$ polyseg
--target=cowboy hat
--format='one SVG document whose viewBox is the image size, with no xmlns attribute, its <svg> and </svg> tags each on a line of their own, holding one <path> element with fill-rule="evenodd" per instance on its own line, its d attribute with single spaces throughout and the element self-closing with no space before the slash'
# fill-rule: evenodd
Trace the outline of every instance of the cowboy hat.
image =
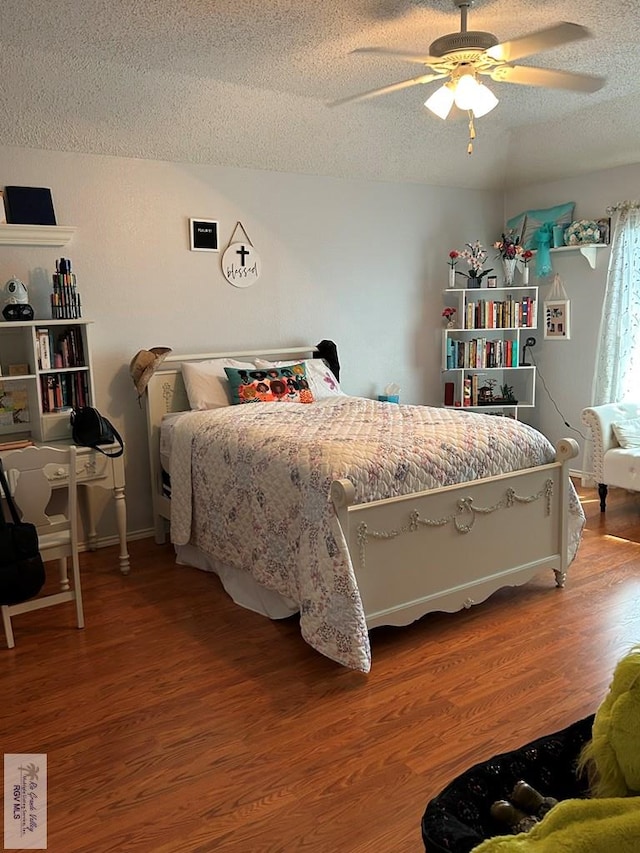
<svg viewBox="0 0 640 853">
<path fill-rule="evenodd" d="M 130 374 L 140 398 L 144 393 L 149 380 L 157 368 L 173 349 L 166 347 L 153 347 L 148 350 L 140 350 L 132 359 L 130 365 Z"/>
</svg>

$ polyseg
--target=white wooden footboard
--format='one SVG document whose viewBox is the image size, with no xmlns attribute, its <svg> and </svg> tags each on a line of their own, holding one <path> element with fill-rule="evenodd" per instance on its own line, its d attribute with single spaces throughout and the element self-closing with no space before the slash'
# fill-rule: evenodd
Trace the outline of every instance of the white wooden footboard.
<svg viewBox="0 0 640 853">
<path fill-rule="evenodd" d="M 558 587 L 564 585 L 568 562 L 569 461 L 578 454 L 578 444 L 570 437 L 557 443 L 555 463 L 471 482 L 365 504 L 354 504 L 354 488 L 348 479 L 333 482 L 331 495 L 349 549 L 369 628 L 381 625 L 405 625 L 432 611 L 453 612 L 480 602 L 500 588 L 524 584 L 543 569 L 553 570 Z"/>
</svg>

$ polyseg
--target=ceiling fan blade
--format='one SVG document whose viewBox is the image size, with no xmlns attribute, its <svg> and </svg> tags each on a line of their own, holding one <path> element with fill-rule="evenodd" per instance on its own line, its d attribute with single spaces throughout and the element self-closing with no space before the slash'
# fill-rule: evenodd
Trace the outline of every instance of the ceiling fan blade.
<svg viewBox="0 0 640 853">
<path fill-rule="evenodd" d="M 428 55 L 407 51 L 403 51 L 381 47 L 365 47 L 352 50 L 351 53 L 370 53 L 380 55 L 384 55 L 400 59 L 411 62 L 428 65 L 438 64 L 442 62 L 442 58 L 434 57 Z"/>
<path fill-rule="evenodd" d="M 338 106 L 346 103 L 360 101 L 368 99 L 393 92 L 419 84 L 427 83 L 435 80 L 444 78 L 448 75 L 442 74 L 425 74 L 417 77 L 402 81 L 356 95 L 346 97 L 327 104 L 330 107 Z"/>
<path fill-rule="evenodd" d="M 550 27 L 493 46 L 486 51 L 487 55 L 494 59 L 509 62 L 523 58 L 563 44 L 582 39 L 592 37 L 592 33 L 584 26 L 568 22 L 561 22 Z"/>
<path fill-rule="evenodd" d="M 496 81 L 517 84 L 589 92 L 594 92 L 600 89 L 606 82 L 606 78 L 550 69 L 525 66 L 501 66 L 489 72 L 489 76 Z"/>
</svg>

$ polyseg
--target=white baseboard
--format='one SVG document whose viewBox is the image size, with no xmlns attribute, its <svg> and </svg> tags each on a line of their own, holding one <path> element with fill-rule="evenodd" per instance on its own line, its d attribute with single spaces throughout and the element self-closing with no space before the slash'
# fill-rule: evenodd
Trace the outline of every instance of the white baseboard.
<svg viewBox="0 0 640 853">
<path fill-rule="evenodd" d="M 127 532 L 127 542 L 132 541 L 149 538 L 154 538 L 155 533 L 153 528 L 149 528 L 133 532 Z M 96 544 L 98 549 L 112 546 L 119 545 L 119 537 L 116 535 L 98 538 Z M 79 551 L 81 552 L 89 550 L 88 543 L 84 541 L 79 543 Z"/>
<path fill-rule="evenodd" d="M 581 470 L 569 469 L 570 477 L 580 479 L 584 479 L 585 477 L 593 479 L 592 473 L 591 475 L 587 474 Z"/>
</svg>

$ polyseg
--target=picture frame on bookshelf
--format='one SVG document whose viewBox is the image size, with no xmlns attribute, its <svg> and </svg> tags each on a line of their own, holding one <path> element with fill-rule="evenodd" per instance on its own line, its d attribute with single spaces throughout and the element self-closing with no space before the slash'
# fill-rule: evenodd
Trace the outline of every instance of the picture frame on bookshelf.
<svg viewBox="0 0 640 853">
<path fill-rule="evenodd" d="M 497 288 L 497 276 L 487 276 L 487 288 Z"/>
<path fill-rule="evenodd" d="M 544 302 L 544 338 L 550 340 L 570 340 L 570 300 L 548 300 Z"/>
<path fill-rule="evenodd" d="M 13 382 L 9 383 L 0 383 L 0 427 L 8 427 L 12 428 L 16 425 L 28 425 L 30 421 L 27 386 L 24 383 Z"/>
<path fill-rule="evenodd" d="M 600 242 L 606 244 L 610 244 L 611 230 L 611 217 L 599 218 L 601 219 L 596 220 L 600 234 Z"/>
</svg>

